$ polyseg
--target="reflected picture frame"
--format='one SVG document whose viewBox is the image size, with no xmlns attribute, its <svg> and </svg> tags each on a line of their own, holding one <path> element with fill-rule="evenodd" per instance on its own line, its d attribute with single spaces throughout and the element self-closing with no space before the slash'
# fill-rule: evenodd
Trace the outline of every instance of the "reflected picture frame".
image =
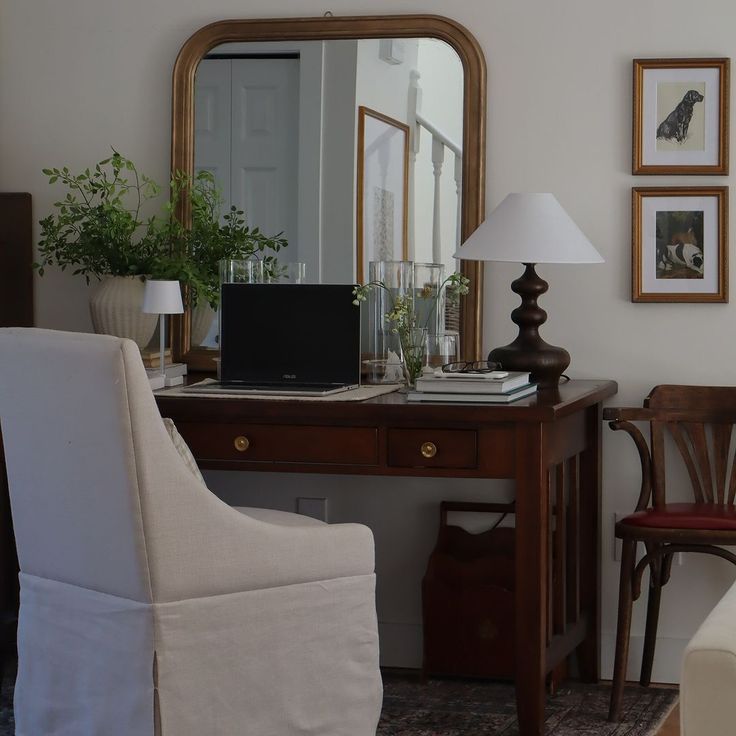
<svg viewBox="0 0 736 736">
<path fill-rule="evenodd" d="M 356 245 L 356 276 L 358 283 L 363 283 L 368 274 L 368 264 L 372 261 L 397 261 L 408 260 L 409 152 L 409 126 L 388 116 L 364 106 L 360 106 L 358 112 L 357 158 Z"/>
<path fill-rule="evenodd" d="M 729 170 L 729 94 L 730 58 L 686 58 L 682 59 L 633 59 L 633 140 L 632 173 L 636 175 L 677 174 L 710 175 L 726 175 Z"/>
<path fill-rule="evenodd" d="M 708 187 L 638 187 L 632 189 L 632 302 L 691 302 L 728 303 L 728 186 Z"/>
</svg>

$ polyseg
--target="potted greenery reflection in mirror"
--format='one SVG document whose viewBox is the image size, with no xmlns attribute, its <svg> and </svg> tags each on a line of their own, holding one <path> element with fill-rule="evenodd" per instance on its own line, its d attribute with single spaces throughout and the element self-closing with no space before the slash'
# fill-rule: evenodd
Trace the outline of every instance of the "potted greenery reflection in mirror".
<svg viewBox="0 0 736 736">
<path fill-rule="evenodd" d="M 189 286 L 187 302 L 192 309 L 191 345 L 196 346 L 203 344 L 213 322 L 219 302 L 220 290 L 219 263 L 224 260 L 240 260 L 257 259 L 263 262 L 263 270 L 267 277 L 276 275 L 281 268 L 276 254 L 289 244 L 281 233 L 270 237 L 262 233 L 258 227 L 249 227 L 243 211 L 233 206 L 222 216 L 223 201 L 221 193 L 209 171 L 201 171 L 193 179 L 179 172 L 171 182 L 171 197 L 168 206 L 172 229 L 171 240 L 186 257 L 180 265 L 180 280 Z M 190 227 L 183 227 L 176 215 L 183 197 L 188 197 L 191 207 Z"/>
</svg>

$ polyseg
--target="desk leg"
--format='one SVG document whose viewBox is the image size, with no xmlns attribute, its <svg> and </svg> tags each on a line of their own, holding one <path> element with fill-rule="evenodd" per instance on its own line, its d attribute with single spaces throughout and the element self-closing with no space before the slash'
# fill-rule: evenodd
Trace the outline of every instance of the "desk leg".
<svg viewBox="0 0 736 736">
<path fill-rule="evenodd" d="M 545 460 L 546 452 L 543 425 L 518 423 L 516 437 L 516 590 L 515 683 L 520 736 L 542 736 L 544 729 L 547 617 L 549 498 L 549 475 Z"/>
<path fill-rule="evenodd" d="M 580 562 L 581 584 L 581 608 L 587 620 L 587 633 L 585 639 L 578 648 L 578 661 L 581 679 L 585 682 L 598 682 L 600 675 L 600 641 L 601 635 L 600 612 L 600 541 L 602 470 L 602 448 L 601 444 L 602 430 L 602 406 L 598 404 L 587 409 L 586 420 L 586 435 L 589 444 L 586 449 L 580 456 L 580 497 L 581 537 Z"/>
</svg>

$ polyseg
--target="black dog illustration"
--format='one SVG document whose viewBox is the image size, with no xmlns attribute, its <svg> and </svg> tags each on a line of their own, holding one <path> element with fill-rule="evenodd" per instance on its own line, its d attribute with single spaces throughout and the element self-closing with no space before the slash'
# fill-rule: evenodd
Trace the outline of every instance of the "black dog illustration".
<svg viewBox="0 0 736 736">
<path fill-rule="evenodd" d="M 704 96 L 695 90 L 689 90 L 675 108 L 657 128 L 657 138 L 661 138 L 669 140 L 675 140 L 679 143 L 683 143 L 687 139 L 688 129 L 693 113 L 694 103 L 703 101 Z"/>
</svg>

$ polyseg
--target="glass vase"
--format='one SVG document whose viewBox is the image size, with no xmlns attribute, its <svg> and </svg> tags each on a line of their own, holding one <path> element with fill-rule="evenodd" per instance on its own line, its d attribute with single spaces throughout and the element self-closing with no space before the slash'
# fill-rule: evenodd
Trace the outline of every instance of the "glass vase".
<svg viewBox="0 0 736 736">
<path fill-rule="evenodd" d="M 426 364 L 433 368 L 440 368 L 444 365 L 457 361 L 459 356 L 459 333 L 452 331 L 430 334 L 427 335 L 427 355 Z"/>
<path fill-rule="evenodd" d="M 445 265 L 436 263 L 414 263 L 414 309 L 416 317 L 416 325 L 427 329 L 430 335 L 445 332 L 445 295 L 444 290 L 440 290 L 445 278 Z"/>
<path fill-rule="evenodd" d="M 237 260 L 223 260 L 219 261 L 220 273 L 220 285 L 227 283 L 262 283 L 264 280 L 264 274 L 263 261 L 256 259 L 239 259 Z"/>
<path fill-rule="evenodd" d="M 387 322 L 386 315 L 392 311 L 399 298 L 410 302 L 413 298 L 414 271 L 412 261 L 375 261 L 369 263 L 369 282 L 376 284 L 369 290 L 365 312 L 367 324 L 363 325 L 368 338 L 363 357 L 364 380 L 369 383 L 402 383 L 405 379 L 402 347 L 398 332 Z"/>
<path fill-rule="evenodd" d="M 399 330 L 400 339 L 404 369 L 406 379 L 408 387 L 414 387 L 417 379 L 421 374 L 426 361 L 427 335 L 427 329 L 423 327 L 413 327 L 405 330 Z"/>
<path fill-rule="evenodd" d="M 269 283 L 302 284 L 306 283 L 306 264 L 303 262 L 289 262 L 281 265 L 277 264 L 268 271 L 264 270 L 264 282 Z"/>
</svg>

